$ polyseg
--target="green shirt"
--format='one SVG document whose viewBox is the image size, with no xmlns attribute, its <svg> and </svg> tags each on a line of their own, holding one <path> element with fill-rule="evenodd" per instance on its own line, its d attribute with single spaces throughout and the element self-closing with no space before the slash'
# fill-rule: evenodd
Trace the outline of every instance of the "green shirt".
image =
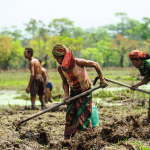
<svg viewBox="0 0 150 150">
<path fill-rule="evenodd" d="M 141 76 L 146 76 L 150 77 L 150 59 L 146 59 L 144 60 L 143 61 L 143 66 L 138 68 L 141 74 Z"/>
</svg>

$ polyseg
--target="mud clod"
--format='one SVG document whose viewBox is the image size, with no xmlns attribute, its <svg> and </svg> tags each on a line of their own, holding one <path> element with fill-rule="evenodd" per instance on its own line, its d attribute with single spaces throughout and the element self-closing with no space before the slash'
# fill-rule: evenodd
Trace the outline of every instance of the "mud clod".
<svg viewBox="0 0 150 150">
<path fill-rule="evenodd" d="M 85 132 L 80 132 L 72 138 L 68 140 L 64 140 L 64 133 L 65 121 L 66 111 L 65 113 L 66 106 L 54 112 L 48 112 L 23 124 L 19 126 L 20 133 L 12 126 L 12 122 L 19 123 L 19 120 L 30 116 L 34 113 L 38 113 L 38 110 L 26 110 L 22 111 L 24 107 L 19 107 L 17 106 L 14 110 L 10 107 L 5 110 L 0 111 L 1 116 L 0 122 L 1 126 L 0 131 L 0 136 L 3 137 L 0 141 L 0 149 L 18 149 L 22 150 L 24 149 L 29 150 L 40 149 L 47 150 L 52 149 L 63 150 L 87 150 L 91 149 L 96 150 L 107 150 L 112 149 L 117 150 L 121 149 L 125 150 L 136 149 L 139 147 L 139 142 L 143 142 L 145 147 L 150 147 L 150 142 L 148 142 L 150 138 L 150 124 L 148 124 L 146 119 L 147 115 L 147 111 L 146 107 L 142 107 L 142 99 L 131 99 L 128 101 L 122 103 L 126 104 L 123 107 L 119 106 L 112 106 L 114 107 L 106 106 L 98 106 L 99 122 L 100 126 L 95 127 L 91 133 Z M 133 108 L 130 103 L 130 102 L 135 102 Z M 140 104 L 140 109 L 138 108 Z"/>
</svg>

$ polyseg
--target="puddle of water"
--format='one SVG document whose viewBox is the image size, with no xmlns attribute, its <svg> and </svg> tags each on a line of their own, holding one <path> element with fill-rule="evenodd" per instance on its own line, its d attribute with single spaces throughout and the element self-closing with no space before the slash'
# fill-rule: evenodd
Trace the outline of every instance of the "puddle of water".
<svg viewBox="0 0 150 150">
<path fill-rule="evenodd" d="M 121 103 L 114 103 L 110 102 L 108 103 L 103 100 L 100 98 L 93 98 L 93 101 L 98 103 L 104 106 L 117 106 L 124 105 Z"/>
<path fill-rule="evenodd" d="M 9 90 L 1 90 L 0 93 L 0 105 L 10 105 L 8 104 L 13 105 L 31 105 L 31 101 L 30 100 L 16 99 L 14 98 L 22 95 L 15 92 L 17 91 Z M 40 105 L 40 101 L 36 101 L 36 105 Z"/>
<path fill-rule="evenodd" d="M 146 84 L 148 85 L 143 85 L 138 88 L 145 90 L 150 91 L 150 84 Z"/>
<path fill-rule="evenodd" d="M 21 94 L 18 94 L 17 91 L 11 90 L 1 90 L 0 93 L 0 105 L 9 105 L 7 104 L 14 105 L 31 105 L 31 101 L 30 100 L 16 99 L 14 98 L 17 97 L 21 96 Z M 115 87 L 111 88 L 99 89 L 95 91 L 93 91 L 93 94 L 97 94 L 98 93 L 102 90 L 109 91 L 113 91 L 127 89 L 126 87 Z M 101 103 L 101 104 L 106 106 L 123 105 L 120 103 L 107 103 L 100 98 L 93 98 L 93 101 L 97 101 L 97 103 Z M 148 92 L 150 88 L 150 84 L 148 84 L 146 85 L 140 86 L 140 89 L 148 90 Z M 36 105 L 40 105 L 40 101 L 36 101 Z"/>
<path fill-rule="evenodd" d="M 93 94 L 96 94 L 103 90 L 108 91 L 115 91 L 119 90 L 117 91 L 123 90 L 128 88 L 124 87 L 113 87 L 111 88 L 107 88 L 101 89 L 103 88 L 98 89 L 95 91 L 93 91 Z"/>
<path fill-rule="evenodd" d="M 108 91 L 120 91 L 121 90 L 128 89 L 130 88 L 122 87 L 117 87 L 107 88 L 107 87 L 103 89 L 101 88 L 95 91 L 93 91 L 93 94 L 96 94 L 103 90 Z M 146 90 L 146 91 L 150 91 L 150 84 L 146 84 L 148 85 L 143 85 L 139 87 L 139 89 Z"/>
</svg>

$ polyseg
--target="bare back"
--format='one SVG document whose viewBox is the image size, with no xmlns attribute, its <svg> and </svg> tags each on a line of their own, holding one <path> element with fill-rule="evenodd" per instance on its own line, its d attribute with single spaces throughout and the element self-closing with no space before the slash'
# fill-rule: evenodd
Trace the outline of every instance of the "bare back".
<svg viewBox="0 0 150 150">
<path fill-rule="evenodd" d="M 32 58 L 32 59 L 29 64 L 29 70 L 30 70 L 32 75 L 37 76 L 38 75 L 42 75 L 42 68 L 40 63 L 39 60 L 33 57 Z"/>
<path fill-rule="evenodd" d="M 45 85 L 47 85 L 50 81 L 48 74 L 46 69 L 42 67 L 42 77 L 43 75 Z"/>
</svg>

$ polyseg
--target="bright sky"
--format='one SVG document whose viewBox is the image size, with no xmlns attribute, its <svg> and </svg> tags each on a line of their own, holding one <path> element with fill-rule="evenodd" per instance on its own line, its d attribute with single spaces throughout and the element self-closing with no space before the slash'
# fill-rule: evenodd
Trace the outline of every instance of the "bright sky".
<svg viewBox="0 0 150 150">
<path fill-rule="evenodd" d="M 53 19 L 66 17 L 73 21 L 75 26 L 79 26 L 83 28 L 84 29 L 92 27 L 97 27 L 105 25 L 114 23 L 118 23 L 120 21 L 114 14 L 117 12 L 122 12 L 127 13 L 128 17 L 134 19 L 141 21 L 143 17 L 149 17 L 150 19 L 150 0 L 0 0 L 0 30 L 4 27 L 10 27 L 14 25 L 18 27 L 19 29 L 24 30 L 25 28 L 24 23 L 28 23 L 31 18 L 42 21 L 46 24 L 49 24 Z"/>
</svg>

